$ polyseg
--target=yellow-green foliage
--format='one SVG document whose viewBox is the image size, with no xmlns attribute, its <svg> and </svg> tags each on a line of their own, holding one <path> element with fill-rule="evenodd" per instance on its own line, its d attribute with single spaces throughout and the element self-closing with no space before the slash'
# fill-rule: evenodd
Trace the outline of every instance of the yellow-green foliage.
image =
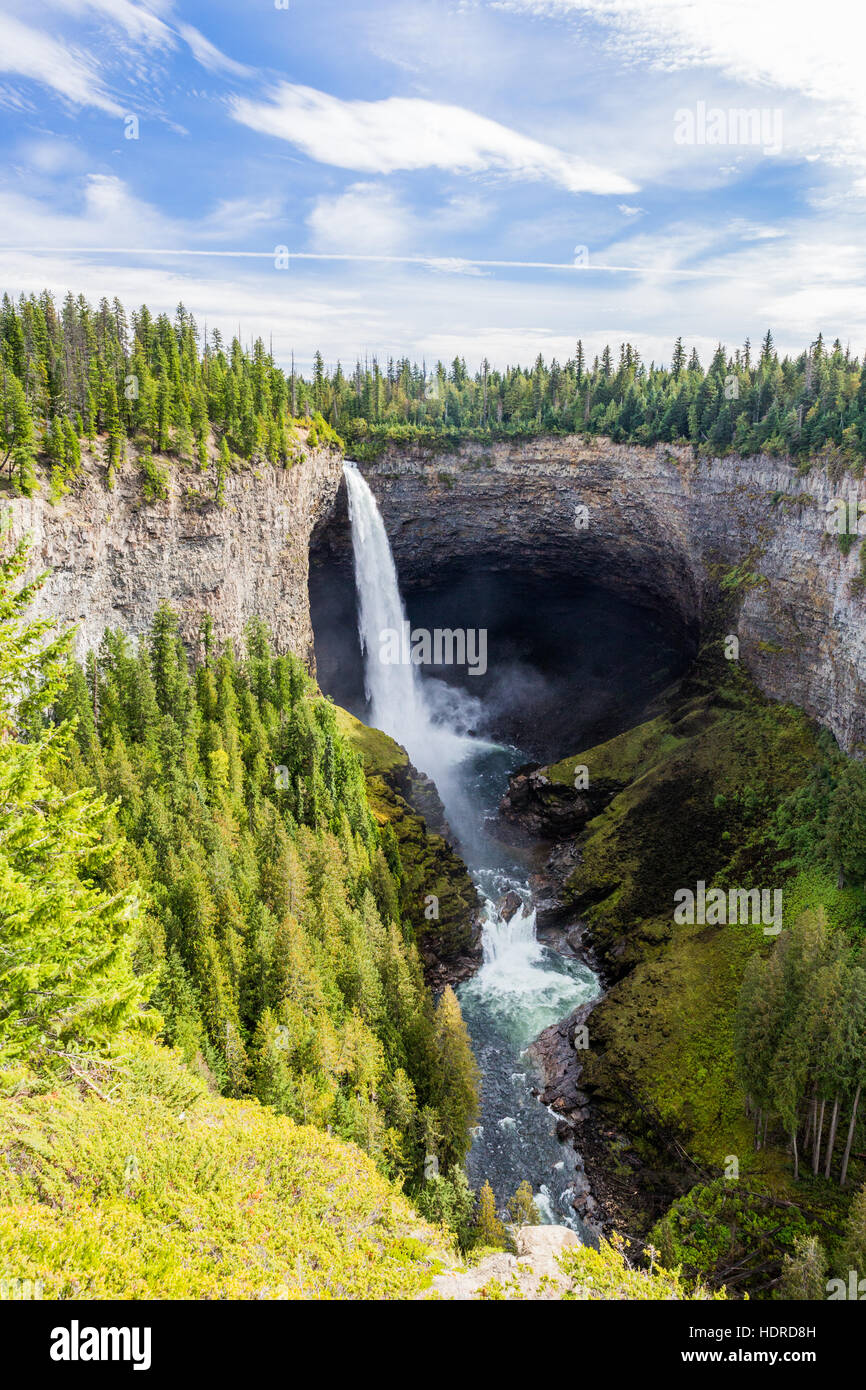
<svg viewBox="0 0 866 1390">
<path fill-rule="evenodd" d="M 55 781 L 72 788 L 94 784 L 116 805 L 109 833 L 124 843 L 108 890 L 128 889 L 128 876 L 137 878 L 148 907 L 136 963 L 154 973 L 152 1002 L 164 1021 L 164 1040 L 208 1069 L 224 1094 L 251 1094 L 301 1123 L 317 1123 L 375 1155 L 385 1171 L 419 1178 L 428 1152 L 447 1165 L 462 1159 L 469 1142 L 465 1079 L 471 1070 L 471 1054 L 457 1006 L 435 1009 L 413 936 L 425 892 L 438 893 L 438 862 L 418 816 L 412 845 L 375 825 L 359 760 L 339 731 L 335 707 L 321 697 L 297 658 L 274 655 L 264 625 L 251 621 L 242 657 L 229 647 L 217 655 L 208 622 L 201 627 L 205 661 L 191 675 L 174 613 L 162 607 L 136 653 L 122 634 L 106 634 L 97 660 L 68 671 L 66 689 L 54 701 L 55 712 L 77 723 L 69 758 L 52 769 Z M 452 1046 L 463 1055 L 460 1069 L 443 1058 Z"/>
<path fill-rule="evenodd" d="M 656 1301 L 679 1300 L 725 1300 L 725 1291 L 710 1292 L 700 1286 L 692 1289 L 682 1280 L 678 1271 L 670 1271 L 656 1265 L 650 1271 L 630 1268 L 622 1251 L 602 1240 L 598 1250 L 585 1245 L 567 1247 L 558 1260 L 563 1273 L 573 1284 L 562 1296 L 567 1300 L 652 1300 Z"/>
<path fill-rule="evenodd" d="M 333 447 L 345 453 L 345 445 L 342 439 L 335 429 L 325 420 L 318 410 L 313 416 L 313 421 L 309 431 L 308 443 L 311 448 L 315 445 Z"/>
<path fill-rule="evenodd" d="M 90 1074 L 107 1099 L 68 1083 L 47 1094 L 25 1094 L 0 1101 L 0 1267 L 7 1276 L 44 1280 L 44 1298 L 165 1298 L 302 1299 L 410 1298 L 426 1287 L 442 1261 L 453 1258 L 442 1235 L 415 1215 L 403 1196 L 359 1149 L 251 1102 L 230 1101 L 208 1093 L 170 1051 L 141 1043 L 123 1067 Z"/>
</svg>

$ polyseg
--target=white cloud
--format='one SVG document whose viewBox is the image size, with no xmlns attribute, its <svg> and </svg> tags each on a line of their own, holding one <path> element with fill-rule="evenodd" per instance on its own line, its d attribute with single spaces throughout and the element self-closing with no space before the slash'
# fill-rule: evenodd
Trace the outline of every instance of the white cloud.
<svg viewBox="0 0 866 1390">
<path fill-rule="evenodd" d="M 80 19 L 91 13 L 98 15 L 121 27 L 133 41 L 156 47 L 169 48 L 174 47 L 174 39 L 171 31 L 154 10 L 161 7 L 135 4 L 132 0 L 46 0 L 51 7 Z"/>
<path fill-rule="evenodd" d="M 414 220 L 390 189 L 377 184 L 356 183 L 339 195 L 319 197 L 307 220 L 314 248 L 322 253 L 399 254 L 409 248 Z"/>
<path fill-rule="evenodd" d="M 484 226 L 492 214 L 491 207 L 485 200 L 471 196 L 453 196 L 438 206 L 427 203 L 420 212 L 409 208 L 385 182 L 357 182 L 340 193 L 323 195 L 317 199 L 307 219 L 312 248 L 315 252 L 344 255 L 410 255 L 422 260 L 429 245 L 431 233 L 449 235 Z M 436 256 L 434 269 L 446 268 L 457 273 L 480 273 L 462 258 Z"/>
<path fill-rule="evenodd" d="M 669 73 L 689 67 L 710 67 L 733 82 L 780 93 L 789 92 L 829 107 L 835 118 L 811 134 L 812 143 L 845 160 L 861 160 L 866 140 L 866 85 L 863 80 L 862 54 L 866 26 L 863 11 L 848 0 L 759 0 L 720 0 L 697 4 L 690 0 L 499 0 L 495 8 L 555 17 L 587 17 L 610 27 L 616 52 L 629 63 L 648 64 Z M 798 143 L 807 144 L 810 133 L 803 129 L 797 132 Z M 786 148 L 791 146 L 786 129 Z"/>
<path fill-rule="evenodd" d="M 33 80 L 51 88 L 65 99 L 81 106 L 92 106 L 115 115 L 122 115 L 123 109 L 104 89 L 95 66 L 90 59 L 45 33 L 32 29 L 11 16 L 0 14 L 0 70 Z"/>
<path fill-rule="evenodd" d="M 244 241 L 248 233 L 275 223 L 283 214 L 284 200 L 278 197 L 260 197 L 254 199 L 247 197 L 222 200 L 206 215 L 196 220 L 190 231 L 194 236 L 234 240 L 236 245 Z"/>
<path fill-rule="evenodd" d="M 288 141 L 316 161 L 366 173 L 388 174 L 400 170 L 438 168 L 457 173 L 495 172 L 530 180 L 547 180 L 569 191 L 621 195 L 636 191 L 636 186 L 616 173 L 534 139 L 462 107 L 420 99 L 394 97 L 375 102 L 346 101 L 306 86 L 283 83 L 273 92 L 270 102 L 234 97 L 229 102 L 235 119 L 255 130 Z"/>
<path fill-rule="evenodd" d="M 251 232 L 275 223 L 280 217 L 284 206 L 280 198 L 259 199 L 254 204 L 245 199 L 219 201 L 211 211 L 191 220 L 167 216 L 154 206 L 135 196 L 123 180 L 114 175 L 88 174 L 81 183 L 81 204 L 76 212 L 62 212 L 35 197 L 0 189 L 0 219 L 4 244 L 37 247 L 166 249 L 180 247 L 207 250 L 227 240 L 238 247 Z"/>
<path fill-rule="evenodd" d="M 69 175 L 80 169 L 84 158 L 81 150 L 62 137 L 53 134 L 23 141 L 15 153 L 25 161 L 27 169 L 42 175 L 54 176 L 61 174 Z"/>
<path fill-rule="evenodd" d="M 10 191 L 0 191 L 0 223 L 4 230 L 4 242 L 21 246 L 96 247 L 162 245 L 177 234 L 177 226 L 148 204 L 134 197 L 120 178 L 109 175 L 89 175 L 84 181 L 81 207 L 78 213 L 61 212 L 36 199 Z"/>
<path fill-rule="evenodd" d="M 248 76 L 251 70 L 244 65 L 228 57 L 224 54 L 193 26 L 181 23 L 177 27 L 181 37 L 187 44 L 197 62 L 208 71 L 214 73 L 224 73 L 239 77 Z"/>
</svg>

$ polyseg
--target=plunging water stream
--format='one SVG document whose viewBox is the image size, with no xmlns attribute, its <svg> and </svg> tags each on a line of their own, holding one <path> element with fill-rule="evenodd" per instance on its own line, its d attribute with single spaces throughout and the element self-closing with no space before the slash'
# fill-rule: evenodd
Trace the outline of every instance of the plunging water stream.
<svg viewBox="0 0 866 1390">
<path fill-rule="evenodd" d="M 487 834 L 485 825 L 505 789 L 508 773 L 527 760 L 519 749 L 484 740 L 476 732 L 485 722 L 482 702 L 437 680 L 425 679 L 414 664 L 390 664 L 382 659 L 382 634 L 402 631 L 405 613 L 388 537 L 373 494 L 355 464 L 345 465 L 357 594 L 359 636 L 363 652 L 369 722 L 404 745 L 413 763 L 436 782 L 452 831 L 484 902 L 483 965 L 458 993 L 482 1077 L 482 1111 L 468 1159 L 469 1178 L 475 1187 L 488 1178 L 501 1206 L 525 1178 L 531 1183 L 543 1219 L 580 1228 L 569 1198 L 577 1160 L 572 1150 L 556 1141 L 554 1117 L 532 1096 L 526 1048 L 540 1031 L 598 992 L 597 978 L 583 963 L 558 955 L 538 940 L 527 875 L 514 855 Z M 522 906 L 507 921 L 497 905 L 510 890 L 518 895 Z"/>
</svg>

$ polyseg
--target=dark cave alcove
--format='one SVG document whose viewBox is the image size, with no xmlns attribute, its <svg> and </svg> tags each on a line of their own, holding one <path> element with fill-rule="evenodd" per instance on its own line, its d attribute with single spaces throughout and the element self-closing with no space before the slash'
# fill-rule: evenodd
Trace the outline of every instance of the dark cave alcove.
<svg viewBox="0 0 866 1390">
<path fill-rule="evenodd" d="M 413 629 L 470 628 L 487 630 L 487 671 L 477 675 L 455 666 L 424 666 L 424 674 L 464 688 L 483 702 L 480 733 L 518 746 L 535 761 L 544 762 L 599 742 L 640 722 L 658 695 L 685 673 L 697 647 L 696 624 L 686 624 L 675 610 L 661 611 L 657 602 L 644 606 L 614 589 L 556 567 L 548 574 L 538 573 L 538 556 L 530 573 L 512 549 L 451 558 L 437 547 L 428 564 L 407 564 L 396 544 L 395 557 L 408 619 Z M 348 519 L 343 488 L 336 507 L 314 536 L 310 556 L 310 594 L 318 678 L 323 691 L 363 719 L 366 713 L 362 658 L 357 629 L 355 588 Z"/>
</svg>

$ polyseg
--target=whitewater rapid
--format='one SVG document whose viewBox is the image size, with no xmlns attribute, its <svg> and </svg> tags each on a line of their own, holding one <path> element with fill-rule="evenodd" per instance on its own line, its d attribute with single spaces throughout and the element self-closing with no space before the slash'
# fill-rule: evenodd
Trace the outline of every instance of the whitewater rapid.
<svg viewBox="0 0 866 1390">
<path fill-rule="evenodd" d="M 554 1118 L 532 1097 L 526 1048 L 543 1029 L 598 992 L 596 976 L 580 962 L 563 958 L 539 941 L 526 875 L 505 849 L 485 832 L 485 822 L 494 812 L 510 771 L 525 760 L 518 751 L 478 737 L 484 714 L 482 703 L 460 690 L 424 676 L 416 665 L 383 661 L 384 634 L 402 631 L 406 616 L 389 539 L 374 496 L 356 465 L 348 461 L 345 466 L 357 597 L 359 639 L 364 658 L 367 722 L 389 734 L 406 749 L 412 762 L 435 782 L 450 824 L 483 901 L 482 966 L 458 993 L 482 1076 L 481 1114 L 466 1167 L 474 1186 L 489 1180 L 501 1205 L 525 1178 L 531 1183 L 543 1219 L 580 1227 L 569 1201 L 569 1189 L 575 1167 L 574 1152 L 556 1141 Z M 506 920 L 498 905 L 508 892 L 516 893 L 522 905 Z"/>
</svg>

